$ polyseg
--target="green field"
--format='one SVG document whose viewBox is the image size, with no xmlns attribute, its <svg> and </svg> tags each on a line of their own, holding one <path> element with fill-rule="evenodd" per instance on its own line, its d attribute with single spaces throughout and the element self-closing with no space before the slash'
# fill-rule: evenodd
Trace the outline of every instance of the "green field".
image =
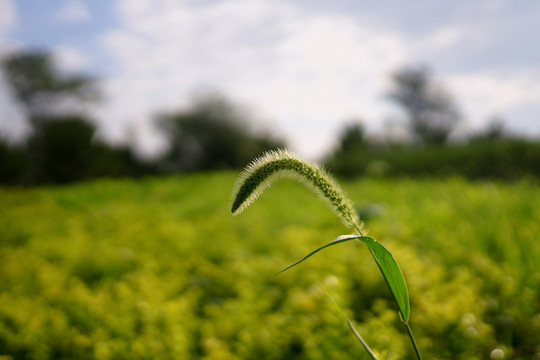
<svg viewBox="0 0 540 360">
<path fill-rule="evenodd" d="M 329 293 L 356 323 L 361 334 L 383 359 L 410 359 L 415 358 L 390 293 L 366 247 L 352 242 L 332 247 L 276 278 L 271 275 L 323 244 L 348 231 L 325 204 L 307 189 L 288 180 L 277 183 L 241 216 L 231 217 L 228 206 L 236 173 L 212 173 L 172 178 L 95 182 L 64 187 L 28 189 L 0 189 L 0 359 L 359 359 L 368 358 L 325 293 Z M 391 249 L 408 282 L 411 301 L 411 324 L 425 359 L 502 359 L 540 359 L 540 188 L 535 182 L 498 183 L 451 180 L 394 180 L 366 179 L 342 184 L 365 218 L 369 233 Z"/>
</svg>

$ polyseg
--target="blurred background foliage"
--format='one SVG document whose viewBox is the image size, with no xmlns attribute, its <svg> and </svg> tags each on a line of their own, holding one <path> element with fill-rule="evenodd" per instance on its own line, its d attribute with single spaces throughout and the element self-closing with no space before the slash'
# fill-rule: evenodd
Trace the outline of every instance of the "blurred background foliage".
<svg viewBox="0 0 540 360">
<path fill-rule="evenodd" d="M 414 359 L 414 354 L 400 321 L 391 294 L 366 248 L 356 243 L 331 248 L 291 271 L 273 278 L 272 274 L 347 230 L 325 205 L 301 185 L 285 181 L 268 190 L 253 207 L 239 217 L 228 216 L 228 199 L 236 174 L 220 172 L 159 179 L 100 181 L 65 187 L 0 190 L 0 353 L 7 359 L 359 359 L 368 358 L 325 293 L 335 298 L 357 325 L 362 335 L 383 359 Z M 537 238 L 540 228 L 540 192 L 535 184 L 524 180 L 514 183 L 473 183 L 454 178 L 446 180 L 398 180 L 366 179 L 343 184 L 361 213 L 371 213 L 367 225 L 369 232 L 387 246 L 398 260 L 408 282 L 412 305 L 411 324 L 426 359 L 484 359 L 497 350 L 514 359 L 531 359 L 539 356 L 540 310 L 540 274 L 537 264 L 540 248 Z"/>
<path fill-rule="evenodd" d="M 247 114 L 238 106 L 218 94 L 208 94 L 196 99 L 192 107 L 184 111 L 159 116 L 159 126 L 168 138 L 169 148 L 163 158 L 164 171 L 171 173 L 186 171 L 194 171 L 239 168 L 243 167 L 257 155 L 272 149 L 283 148 L 285 143 L 268 133 L 258 133 L 251 128 L 252 124 L 249 120 Z"/>
<path fill-rule="evenodd" d="M 326 295 L 327 290 L 356 322 L 361 333 L 383 359 L 414 358 L 400 323 L 387 287 L 363 246 L 351 244 L 334 248 L 279 277 L 268 276 L 346 231 L 337 218 L 302 185 L 282 183 L 241 217 L 231 218 L 227 207 L 235 174 L 226 170 L 239 168 L 264 151 L 288 145 L 273 129 L 257 129 L 251 113 L 222 94 L 208 93 L 194 99 L 186 108 L 155 113 L 155 125 L 168 141 L 164 153 L 154 158 L 141 158 L 130 144 L 119 146 L 102 141 L 87 108 L 102 100 L 97 80 L 84 74 L 59 74 L 48 52 L 15 53 L 2 61 L 2 69 L 29 120 L 30 134 L 21 144 L 0 138 L 0 184 L 0 218 L 0 359 L 361 359 L 367 357 Z M 452 135 L 463 120 L 457 103 L 426 67 L 406 67 L 390 76 L 394 88 L 385 96 L 401 110 L 405 124 L 399 137 L 391 133 L 378 137 L 366 132 L 363 120 L 351 120 L 336 136 L 335 147 L 320 161 L 341 178 L 372 235 L 389 247 L 401 266 L 408 283 L 412 302 L 412 325 L 426 359 L 540 358 L 540 334 L 539 211 L 540 141 L 518 137 L 506 131 L 500 118 L 494 117 L 485 130 L 457 140 Z"/>
<path fill-rule="evenodd" d="M 265 151 L 287 146 L 286 141 L 270 129 L 257 129 L 252 115 L 241 105 L 235 103 L 221 94 L 210 92 L 195 97 L 187 108 L 155 114 L 156 130 L 167 140 L 167 148 L 161 155 L 151 158 L 141 158 L 132 145 L 111 145 L 99 139 L 93 120 L 88 114 L 87 107 L 102 99 L 97 80 L 87 75 L 77 74 L 64 75 L 57 70 L 49 54 L 41 50 L 12 54 L 2 61 L 2 68 L 13 91 L 26 113 L 32 131 L 23 143 L 16 144 L 0 137 L 0 183 L 15 185 L 61 184 L 101 177 L 135 177 L 221 169 L 241 168 L 253 158 Z M 502 118 L 495 116 L 484 131 L 470 134 L 466 138 L 452 139 L 455 129 L 463 120 L 458 105 L 443 84 L 436 82 L 427 66 L 404 67 L 390 76 L 393 86 L 385 96 L 403 113 L 402 133 L 397 137 L 390 131 L 382 137 L 366 133 L 362 120 L 350 121 L 336 136 L 335 146 L 320 160 L 337 175 L 351 177 L 367 175 L 386 176 L 460 176 L 476 179 L 517 179 L 523 176 L 538 178 L 540 171 L 540 146 L 538 140 L 518 137 L 505 130 Z"/>
<path fill-rule="evenodd" d="M 0 137 L 0 183 L 15 185 L 61 184 L 101 177 L 139 177 L 145 175 L 168 174 L 216 169 L 239 168 L 264 151 L 286 146 L 285 142 L 268 130 L 254 129 L 247 112 L 239 105 L 218 94 L 208 93 L 198 97 L 188 109 L 156 115 L 156 126 L 168 141 L 168 148 L 161 156 L 151 159 L 142 159 L 131 146 L 112 146 L 98 139 L 95 126 L 86 111 L 88 105 L 101 100 L 95 79 L 82 75 L 64 75 L 56 69 L 50 55 L 45 52 L 37 51 L 11 55 L 3 60 L 2 65 L 12 90 L 25 110 L 31 129 L 30 134 L 23 144 L 14 144 Z"/>
</svg>

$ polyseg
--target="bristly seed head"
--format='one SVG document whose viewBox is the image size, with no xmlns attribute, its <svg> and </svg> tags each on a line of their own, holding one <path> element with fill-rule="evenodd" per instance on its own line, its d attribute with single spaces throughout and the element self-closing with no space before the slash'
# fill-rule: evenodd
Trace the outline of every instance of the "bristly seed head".
<svg viewBox="0 0 540 360">
<path fill-rule="evenodd" d="M 239 176 L 234 189 L 231 211 L 234 215 L 239 214 L 258 198 L 261 193 L 277 179 L 284 177 L 288 177 L 299 180 L 313 189 L 327 201 L 338 215 L 344 220 L 347 225 L 359 227 L 359 221 L 355 211 L 335 180 L 317 165 L 304 160 L 295 154 L 286 150 L 268 151 L 252 162 Z"/>
</svg>

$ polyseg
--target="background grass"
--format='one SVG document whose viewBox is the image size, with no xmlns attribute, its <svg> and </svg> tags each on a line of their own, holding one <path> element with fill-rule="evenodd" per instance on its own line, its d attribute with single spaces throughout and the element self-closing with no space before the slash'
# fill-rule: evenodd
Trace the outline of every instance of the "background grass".
<svg viewBox="0 0 540 360">
<path fill-rule="evenodd" d="M 0 189 L 0 359 L 361 359 L 367 356 L 324 292 L 331 294 L 358 325 L 360 333 L 382 358 L 413 358 L 412 349 L 399 321 L 391 295 L 364 245 L 349 243 L 331 248 L 279 277 L 269 276 L 347 230 L 321 200 L 302 186 L 287 180 L 276 184 L 242 215 L 234 218 L 229 213 L 229 198 L 237 173 L 210 173 L 173 178 L 95 182 L 59 188 Z M 366 220 L 369 233 L 388 247 L 398 261 L 407 280 L 411 299 L 411 323 L 425 359 L 486 359 L 496 347 L 504 351 L 505 358 L 526 359 L 540 356 L 540 245 L 540 191 L 536 183 L 525 181 L 513 183 L 469 182 L 455 178 L 448 180 L 400 180 L 366 179 L 342 184 Z"/>
</svg>

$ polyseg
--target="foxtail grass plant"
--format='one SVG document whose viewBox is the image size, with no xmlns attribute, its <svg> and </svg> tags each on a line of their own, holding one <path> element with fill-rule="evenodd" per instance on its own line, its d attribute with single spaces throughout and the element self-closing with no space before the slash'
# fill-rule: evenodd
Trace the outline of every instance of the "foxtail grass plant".
<svg viewBox="0 0 540 360">
<path fill-rule="evenodd" d="M 290 178 L 298 180 L 319 194 L 342 220 L 346 226 L 355 230 L 355 234 L 338 236 L 330 242 L 314 250 L 299 260 L 277 273 L 284 272 L 306 260 L 317 253 L 331 246 L 354 240 L 363 242 L 368 248 L 373 258 L 377 264 L 388 286 L 398 307 L 400 318 L 406 329 L 417 357 L 421 360 L 421 355 L 409 324 L 410 306 L 408 292 L 405 280 L 397 263 L 388 249 L 375 239 L 364 234 L 361 222 L 356 212 L 336 181 L 324 170 L 316 164 L 307 161 L 287 150 L 269 151 L 253 161 L 240 175 L 234 187 L 231 209 L 232 215 L 238 215 L 248 207 L 260 196 L 262 192 L 280 178 Z M 377 359 L 376 355 L 360 335 L 352 323 L 340 309 L 347 323 L 359 341 L 373 359 Z M 339 309 L 338 303 L 332 300 Z"/>
</svg>

